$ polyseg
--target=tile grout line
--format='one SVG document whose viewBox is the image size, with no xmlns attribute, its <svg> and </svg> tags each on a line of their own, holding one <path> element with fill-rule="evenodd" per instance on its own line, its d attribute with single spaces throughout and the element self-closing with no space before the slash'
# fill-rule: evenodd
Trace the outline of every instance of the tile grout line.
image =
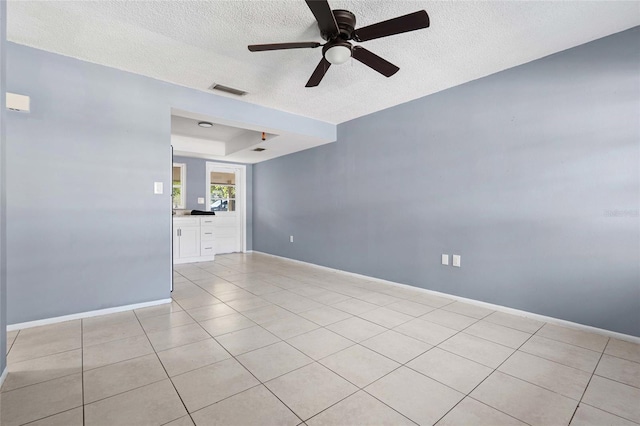
<svg viewBox="0 0 640 426">
<path fill-rule="evenodd" d="M 246 369 L 246 368 L 243 364 L 239 362 L 231 352 L 219 342 L 215 338 L 210 332 L 203 327 L 202 327 L 198 321 L 193 318 L 189 312 L 185 310 L 186 313 L 209 335 L 211 339 L 215 342 L 224 350 L 229 354 L 230 358 L 226 358 L 229 359 L 233 359 L 237 362 L 244 368 Z M 235 394 L 214 403 L 204 407 L 199 410 L 195 410 L 198 411 L 207 407 L 237 394 L 238 393 Z M 224 361 L 225 360 L 221 360 L 207 365 L 200 368 L 204 368 L 222 361 Z M 247 370 L 259 383 L 259 385 L 263 383 L 249 371 Z M 189 372 L 197 370 L 198 368 L 191 370 L 180 374 L 185 374 Z M 167 374 L 172 383 L 173 383 L 171 376 L 169 376 L 167 371 Z M 254 387 L 256 386 L 251 387 L 245 390 L 245 391 Z M 221 317 L 217 317 L 215 318 L 211 318 L 214 319 L 219 318 Z M 179 395 L 179 393 L 176 388 L 176 391 Z M 235 331 L 237 331 L 244 330 L 242 329 L 238 330 Z M 224 302 L 220 302 L 222 303 L 227 304 Z M 241 313 L 236 311 L 236 312 L 240 314 Z M 224 334 L 228 334 L 230 333 L 226 333 Z M 185 408 L 186 410 L 186 406 L 185 404 Z M 188 413 L 191 414 L 187 410 Z M 207 321 L 209 320 L 204 320 Z"/>
<path fill-rule="evenodd" d="M 357 388 L 357 390 L 343 398 L 339 401 L 322 410 L 307 420 L 308 420 L 316 416 L 341 402 L 350 397 L 356 393 L 361 391 L 366 393 L 397 413 L 415 423 L 405 415 L 401 413 L 394 408 L 367 392 L 365 388 L 390 374 L 404 366 L 404 363 L 399 365 L 392 370 L 370 383 L 362 387 L 350 381 L 344 377 L 339 373 L 324 365 L 319 363 L 319 361 L 316 361 L 325 368 L 329 369 L 329 370 Z M 359 345 L 359 343 L 357 343 L 349 347 L 350 348 L 354 346 Z M 369 348 L 363 347 L 367 350 Z"/>
<path fill-rule="evenodd" d="M 8 359 L 8 356 L 10 352 L 18 338 L 22 330 L 17 330 L 17 333 L 11 344 L 7 350 L 6 356 Z M 8 361 L 7 364 L 8 366 Z"/>
<path fill-rule="evenodd" d="M 562 365 L 566 367 L 575 369 L 581 371 L 585 371 L 580 369 L 570 366 L 536 355 L 520 350 L 529 340 L 535 336 L 540 337 L 545 337 L 543 336 L 538 336 L 537 333 L 545 326 L 543 325 L 550 324 L 546 322 L 524 342 L 508 357 L 490 374 L 471 391 L 467 396 L 475 400 L 475 398 L 471 397 L 470 393 L 478 387 L 490 376 L 502 366 L 514 354 L 519 351 L 525 353 L 529 355 L 538 357 L 557 364 Z M 542 386 L 504 372 L 500 371 L 500 373 L 505 374 L 516 379 L 540 388 L 577 402 L 577 400 L 574 399 L 561 394 L 553 390 L 546 388 Z M 586 386 L 583 392 L 583 397 L 592 378 L 603 355 L 607 345 L 611 338 L 608 338 L 607 343 L 601 352 L 600 357 L 593 371 L 590 379 Z M 553 339 L 549 339 L 555 341 L 584 349 L 589 350 L 596 352 L 590 349 L 564 342 Z M 571 418 L 570 423 L 581 402 L 582 398 L 581 397 Z M 489 406 L 481 401 L 477 400 L 477 401 Z M 498 409 L 490 406 L 491 408 Z M 519 420 L 524 422 L 523 420 L 517 419 Z"/>
<path fill-rule="evenodd" d="M 552 337 L 545 336 L 536 334 L 541 330 L 538 330 L 534 335 L 557 342 L 569 345 L 583 349 L 598 353 L 602 353 L 604 350 L 602 351 L 589 348 L 572 343 L 556 339 Z M 611 339 L 610 337 L 603 335 L 597 335 L 600 336 L 608 338 L 606 339 Z M 544 323 L 546 324 L 544 325 L 549 324 L 553 325 L 554 324 L 548 323 Z M 571 330 L 575 330 L 570 328 L 569 328 Z M 579 331 L 581 330 L 576 330 Z"/>
<path fill-rule="evenodd" d="M 638 423 L 632 420 L 627 418 L 603 409 L 587 403 L 582 402 L 581 405 L 584 405 L 606 413 L 616 418 L 624 420 L 627 422 L 631 423 L 634 425 L 640 425 L 640 423 Z"/>
<path fill-rule="evenodd" d="M 52 414 L 46 416 L 38 419 L 29 421 L 28 423 L 23 423 L 19 425 L 21 426 L 28 426 L 33 424 L 37 422 L 40 422 L 46 419 L 56 416 L 60 414 L 66 413 L 74 410 L 80 408 L 80 406 L 76 407 L 75 407 L 68 409 Z M 83 426 L 84 424 L 84 416 L 83 418 Z"/>
<path fill-rule="evenodd" d="M 11 392 L 17 390 L 24 389 L 30 386 L 38 385 L 44 383 L 68 377 L 79 373 L 71 373 L 63 376 L 57 377 L 39 382 L 27 385 L 12 389 L 5 392 Z M 79 408 L 81 406 L 77 406 L 65 410 L 50 414 L 46 416 L 36 419 L 30 421 L 23 425 L 27 425 L 63 413 Z M 81 389 L 82 404 L 83 414 L 82 412 L 83 426 L 84 424 L 84 389 L 82 369 L 82 346 L 81 347 Z M 60 352 L 52 355 L 75 351 L 79 349 L 71 349 L 71 350 Z M 43 358 L 51 355 L 44 355 L 46 356 L 30 359 L 24 361 L 29 361 L 34 359 Z M 82 345 L 82 323 L 80 332 L 81 340 Z"/>
<path fill-rule="evenodd" d="M 167 379 L 168 378 L 164 378 L 162 379 L 156 380 L 152 382 L 144 384 L 145 385 L 136 386 L 132 388 L 122 391 L 113 394 L 90 402 L 85 405 L 90 405 L 110 398 L 124 394 L 128 392 L 143 388 L 150 385 L 156 384 L 163 381 Z M 144 355 L 147 356 L 152 354 L 147 354 L 149 355 Z"/>
<path fill-rule="evenodd" d="M 598 374 L 594 374 L 596 373 L 594 372 L 593 376 L 596 376 L 622 385 L 634 388 L 640 390 L 640 386 L 638 386 L 620 381 L 609 377 Z M 610 356 L 609 354 L 604 354 L 602 355 L 606 355 Z"/>
<path fill-rule="evenodd" d="M 360 344 L 362 342 L 355 342 L 355 345 L 350 346 L 350 348 L 356 345 L 362 346 L 363 348 L 371 350 L 375 353 L 385 357 L 399 364 L 397 367 L 363 387 L 359 387 L 360 386 L 354 384 L 347 379 L 342 376 L 337 372 L 321 364 L 323 366 L 331 371 L 358 388 L 358 391 L 362 391 L 366 393 L 381 403 L 395 412 L 406 418 L 410 421 L 414 423 L 412 419 L 409 418 L 405 415 L 383 401 L 379 399 L 367 391 L 365 388 L 370 386 L 374 383 L 393 373 L 394 372 L 403 367 L 416 371 L 407 366 L 408 363 L 430 351 L 438 345 L 431 345 L 432 347 L 428 349 L 420 354 L 412 358 L 404 363 L 400 363 L 379 353 L 376 351 Z M 367 339 L 363 340 L 364 341 L 377 336 L 388 331 L 394 331 L 408 337 L 430 345 L 429 343 L 423 341 L 399 332 L 394 329 L 388 329 L 385 331 L 377 334 Z M 445 386 L 457 392 L 460 392 L 447 385 L 436 380 L 417 371 L 416 373 L 420 374 Z M 336 403 L 316 414 L 317 415 L 326 410 L 332 407 L 347 398 L 354 394 L 351 394 Z M 461 332 L 462 330 L 454 330 L 458 332 L 439 343 L 442 343 L 451 338 Z M 416 317 L 406 322 L 412 321 L 418 317 Z M 463 329 L 463 330 L 467 328 L 473 324 L 471 324 Z M 401 324 L 395 327 L 403 325 Z"/>
<path fill-rule="evenodd" d="M 612 338 L 608 338 L 607 342 L 604 347 L 589 379 L 574 411 L 571 417 L 570 423 L 572 421 L 575 416 L 585 394 L 594 376 L 599 364 L 603 357 L 605 352 L 608 345 Z"/>
<path fill-rule="evenodd" d="M 256 376 L 241 362 L 225 347 L 221 343 L 217 341 L 214 336 L 210 334 L 207 330 L 203 328 L 220 347 L 221 347 L 230 355 L 231 359 L 233 359 L 253 377 L 258 381 L 258 385 L 253 386 L 249 388 L 243 390 L 227 397 L 215 402 L 214 403 L 201 408 L 201 409 L 194 411 L 196 412 L 204 409 L 234 396 L 246 391 L 254 388 L 258 386 L 262 386 L 266 389 L 276 398 L 288 409 L 293 413 L 293 415 L 304 422 L 304 420 L 300 419 L 300 417 L 272 391 L 269 387 Z M 187 409 L 187 411 L 192 419 L 193 422 L 193 418 L 191 417 L 191 413 L 189 413 Z M 170 376 L 169 378 L 172 382 L 173 384 L 173 381 Z M 194 371 L 198 369 L 193 369 L 195 370 L 191 370 L 189 371 Z M 262 328 L 259 324 L 255 324 L 259 326 Z M 263 348 L 258 348 L 255 350 L 261 349 Z M 280 342 L 276 342 L 275 344 L 279 343 Z M 246 353 L 251 352 L 250 350 Z M 216 363 L 212 363 L 211 365 L 215 364 Z M 309 365 L 308 363 L 304 366 Z M 190 315 L 188 312 L 186 313 Z M 283 341 L 282 339 L 279 341 Z M 178 392 L 176 388 L 176 392 Z M 269 346 L 271 345 L 266 345 Z M 200 367 L 203 368 L 205 367 Z M 185 408 L 186 410 L 186 405 Z M 195 425 L 195 420 L 194 423 Z"/>
<path fill-rule="evenodd" d="M 529 355 L 533 356 L 552 362 L 556 363 L 563 366 L 576 369 L 587 373 L 591 373 L 590 371 L 575 367 L 556 360 L 550 359 L 544 356 L 537 354 L 532 353 L 525 350 L 520 350 L 519 348 L 520 351 Z M 572 345 L 570 346 L 574 346 L 576 345 Z"/>
<path fill-rule="evenodd" d="M 477 400 L 470 395 L 475 390 L 480 386 L 490 377 L 512 356 L 525 344 L 532 338 L 534 334 L 531 334 L 527 339 L 496 367 L 493 370 L 490 374 L 489 374 L 475 386 L 457 403 L 442 416 L 438 419 L 438 423 L 441 420 L 454 409 L 467 397 Z M 530 424 L 525 421 L 517 418 L 495 407 L 489 405 L 483 402 L 478 400 L 478 401 L 510 417 L 515 418 L 520 421 L 526 424 Z"/>
<path fill-rule="evenodd" d="M 406 335 L 394 329 L 390 330 L 410 338 L 415 339 L 431 346 L 429 349 L 401 364 L 400 366 L 386 374 L 375 380 L 371 383 L 366 386 L 367 387 L 380 380 L 397 370 L 403 367 L 410 369 L 423 376 L 429 378 L 427 379 L 433 380 L 457 392 L 463 393 L 439 381 L 409 367 L 407 364 L 437 347 L 441 344 L 457 335 L 467 328 L 479 321 L 480 321 L 478 318 L 477 321 L 464 328 L 461 330 L 457 330 L 451 329 L 457 332 L 446 339 L 445 339 L 436 345 L 432 345 L 429 343 L 422 341 L 424 340 L 417 339 L 411 336 Z M 363 387 L 362 390 L 386 406 L 397 412 L 405 417 L 405 416 L 394 408 L 387 404 L 383 401 L 379 399 L 374 395 L 370 393 Z M 466 395 L 448 411 L 442 417 L 446 416 L 447 413 L 455 408 L 461 401 L 465 399 Z M 414 420 L 408 419 L 412 422 Z M 462 357 L 466 359 L 468 358 Z M 440 419 L 437 420 L 440 421 Z"/>
<path fill-rule="evenodd" d="M 38 357 L 24 359 L 16 362 L 12 362 L 12 364 L 16 364 L 24 362 L 33 361 L 37 360 L 38 359 L 44 358 L 57 355 L 60 355 L 64 353 L 73 351 L 81 349 L 82 348 L 78 347 L 77 348 L 65 350 L 64 351 L 56 352 L 41 356 L 36 356 Z M 7 367 L 9 363 L 7 361 Z"/>
<path fill-rule="evenodd" d="M 157 352 L 151 343 L 146 331 L 142 325 L 138 316 L 134 310 L 134 315 L 139 324 L 143 331 L 145 336 L 149 342 L 153 350 L 153 352 L 157 359 L 160 365 L 163 369 L 166 375 L 166 379 L 168 379 L 174 389 L 176 394 L 180 400 L 187 414 L 191 418 L 189 411 L 186 406 L 182 398 L 174 384 L 159 356 Z M 164 379 L 157 381 L 150 384 L 158 383 Z M 177 418 L 170 421 L 173 421 L 178 419 L 184 416 L 181 416 Z M 149 386 L 151 384 L 145 385 L 140 387 Z"/>
</svg>

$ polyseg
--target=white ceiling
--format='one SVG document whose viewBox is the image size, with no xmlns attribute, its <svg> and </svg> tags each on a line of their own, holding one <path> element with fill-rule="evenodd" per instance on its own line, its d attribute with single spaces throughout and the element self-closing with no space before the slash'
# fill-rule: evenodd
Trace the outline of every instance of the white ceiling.
<svg viewBox="0 0 640 426">
<path fill-rule="evenodd" d="M 251 164 L 271 159 L 331 142 L 317 137 L 289 132 L 281 129 L 265 128 L 245 123 L 239 128 L 236 123 L 231 123 L 220 118 L 216 118 L 197 113 L 172 108 L 171 125 L 171 141 L 175 155 L 178 155 Z M 211 128 L 202 128 L 198 126 L 198 121 L 210 121 L 215 125 Z M 261 152 L 254 151 L 255 148 L 264 148 Z M 261 140 L 263 131 L 265 135 L 265 141 Z"/>
<path fill-rule="evenodd" d="M 204 121 L 180 116 L 174 114 L 171 117 L 171 130 L 172 134 L 187 136 L 196 138 L 207 139 L 224 142 L 230 141 L 236 137 L 248 132 L 255 133 L 257 138 L 260 137 L 259 133 L 240 128 L 215 123 L 212 127 L 208 128 L 201 127 L 197 124 L 202 121 Z"/>
<path fill-rule="evenodd" d="M 247 44 L 298 41 L 322 41 L 311 12 L 302 0 L 275 1 L 28 1 L 9 0 L 8 5 L 8 40 L 206 91 L 214 82 L 248 91 L 245 101 L 335 123 L 339 123 L 485 76 L 640 24 L 640 3 L 636 1 L 588 1 L 583 2 L 523 1 L 465 2 L 329 0 L 333 9 L 348 9 L 356 14 L 359 27 L 422 9 L 428 10 L 431 20 L 431 28 L 362 43 L 365 47 L 400 67 L 400 72 L 388 79 L 356 61 L 331 68 L 318 88 L 304 88 L 305 84 L 321 57 L 321 49 L 306 49 L 252 53 L 247 50 Z"/>
</svg>

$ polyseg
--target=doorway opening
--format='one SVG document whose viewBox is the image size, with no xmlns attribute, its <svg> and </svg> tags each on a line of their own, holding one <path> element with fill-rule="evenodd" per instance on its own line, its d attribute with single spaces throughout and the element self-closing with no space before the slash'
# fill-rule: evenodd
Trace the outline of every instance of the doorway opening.
<svg viewBox="0 0 640 426">
<path fill-rule="evenodd" d="M 226 163 L 208 162 L 206 164 L 206 188 L 205 201 L 207 210 L 215 212 L 216 217 L 213 223 L 215 239 L 214 248 L 215 254 L 220 254 L 240 252 L 246 252 L 246 166 Z"/>
</svg>

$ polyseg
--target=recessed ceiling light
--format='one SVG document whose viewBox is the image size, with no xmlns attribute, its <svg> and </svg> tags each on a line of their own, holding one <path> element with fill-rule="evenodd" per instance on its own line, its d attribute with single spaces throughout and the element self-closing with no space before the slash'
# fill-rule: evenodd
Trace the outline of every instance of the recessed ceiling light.
<svg viewBox="0 0 640 426">
<path fill-rule="evenodd" d="M 200 121 L 202 122 L 198 122 L 198 126 L 205 128 L 209 128 L 213 127 L 213 124 L 210 122 Z"/>
</svg>

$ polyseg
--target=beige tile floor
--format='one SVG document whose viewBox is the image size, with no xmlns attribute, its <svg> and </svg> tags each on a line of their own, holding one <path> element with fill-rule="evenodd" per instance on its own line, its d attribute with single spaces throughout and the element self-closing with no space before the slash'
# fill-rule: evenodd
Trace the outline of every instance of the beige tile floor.
<svg viewBox="0 0 640 426">
<path fill-rule="evenodd" d="M 493 425 L 640 425 L 640 345 L 483 308 L 403 287 L 389 285 L 258 254 L 219 256 L 212 262 L 176 266 L 173 303 L 165 305 L 12 332 L 8 337 L 8 375 L 0 394 L 0 425 L 13 425 L 243 425 Z"/>
</svg>

